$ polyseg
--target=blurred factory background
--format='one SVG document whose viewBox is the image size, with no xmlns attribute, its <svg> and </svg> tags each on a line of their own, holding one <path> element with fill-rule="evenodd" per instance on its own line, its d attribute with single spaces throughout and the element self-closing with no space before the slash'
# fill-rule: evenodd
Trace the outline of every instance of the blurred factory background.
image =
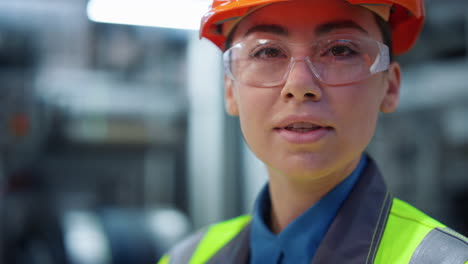
<svg viewBox="0 0 468 264">
<path fill-rule="evenodd" d="M 1 0 L 0 8 L 0 264 L 87 264 L 152 263 L 175 242 L 193 230 L 210 223 L 250 211 L 258 190 L 266 180 L 264 169 L 243 143 L 237 120 L 224 114 L 221 59 L 220 54 L 208 41 L 199 41 L 197 31 L 93 22 L 87 15 L 88 0 Z M 399 58 L 403 68 L 403 90 L 400 108 L 395 114 L 382 116 L 377 133 L 369 150 L 381 166 L 394 193 L 464 234 L 468 235 L 468 2 L 464 0 L 427 0 L 427 21 L 421 39 L 411 53 Z M 144 1 L 129 1 L 134 6 Z"/>
</svg>

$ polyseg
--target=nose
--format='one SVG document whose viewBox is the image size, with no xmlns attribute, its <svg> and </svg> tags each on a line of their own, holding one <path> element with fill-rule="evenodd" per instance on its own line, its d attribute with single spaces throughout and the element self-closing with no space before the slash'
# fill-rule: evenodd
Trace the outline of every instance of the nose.
<svg viewBox="0 0 468 264">
<path fill-rule="evenodd" d="M 320 101 L 322 94 L 322 89 L 321 84 L 316 77 L 314 73 L 310 67 L 310 60 L 308 56 L 304 58 L 292 58 L 291 64 L 285 84 L 281 92 L 282 96 L 286 99 L 291 99 L 293 98 L 297 100 L 304 101 L 308 100 L 313 101 Z"/>
</svg>

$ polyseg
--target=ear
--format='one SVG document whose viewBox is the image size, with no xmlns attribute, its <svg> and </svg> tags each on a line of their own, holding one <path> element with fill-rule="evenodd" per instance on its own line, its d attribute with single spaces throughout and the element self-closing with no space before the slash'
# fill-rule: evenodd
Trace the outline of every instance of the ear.
<svg viewBox="0 0 468 264">
<path fill-rule="evenodd" d="M 237 99 L 234 89 L 234 81 L 227 76 L 225 75 L 224 79 L 225 91 L 225 106 L 227 113 L 233 116 L 238 116 L 239 114 Z"/>
<path fill-rule="evenodd" d="M 394 111 L 397 107 L 399 102 L 399 98 L 401 81 L 401 70 L 400 65 L 396 62 L 392 62 L 389 67 L 387 74 L 386 82 L 388 82 L 388 86 L 380 106 L 380 111 L 384 113 L 389 113 Z"/>
</svg>

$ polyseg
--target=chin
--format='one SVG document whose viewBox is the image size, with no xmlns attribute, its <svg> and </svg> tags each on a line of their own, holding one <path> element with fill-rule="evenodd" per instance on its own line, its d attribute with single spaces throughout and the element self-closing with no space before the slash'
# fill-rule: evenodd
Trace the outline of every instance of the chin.
<svg viewBox="0 0 468 264">
<path fill-rule="evenodd" d="M 314 180 L 319 179 L 325 177 L 334 171 L 335 166 L 337 165 L 330 161 L 332 160 L 315 154 L 309 154 L 305 155 L 304 154 L 300 155 L 296 155 L 283 159 L 278 162 L 277 166 L 266 166 L 271 169 L 272 167 L 271 172 L 275 173 L 279 173 L 288 177 L 288 178 L 302 180 Z"/>
</svg>

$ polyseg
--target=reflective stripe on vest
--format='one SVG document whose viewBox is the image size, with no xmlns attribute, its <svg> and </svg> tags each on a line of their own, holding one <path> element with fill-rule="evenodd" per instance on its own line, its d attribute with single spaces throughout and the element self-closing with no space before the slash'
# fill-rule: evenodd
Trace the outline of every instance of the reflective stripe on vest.
<svg viewBox="0 0 468 264">
<path fill-rule="evenodd" d="M 414 253 L 412 258 L 409 264 L 428 263 L 441 264 L 464 263 L 468 262 L 468 239 L 448 228 L 441 229 L 437 228 L 431 231 L 423 240 Z M 451 251 L 451 254 L 446 253 Z"/>
</svg>

